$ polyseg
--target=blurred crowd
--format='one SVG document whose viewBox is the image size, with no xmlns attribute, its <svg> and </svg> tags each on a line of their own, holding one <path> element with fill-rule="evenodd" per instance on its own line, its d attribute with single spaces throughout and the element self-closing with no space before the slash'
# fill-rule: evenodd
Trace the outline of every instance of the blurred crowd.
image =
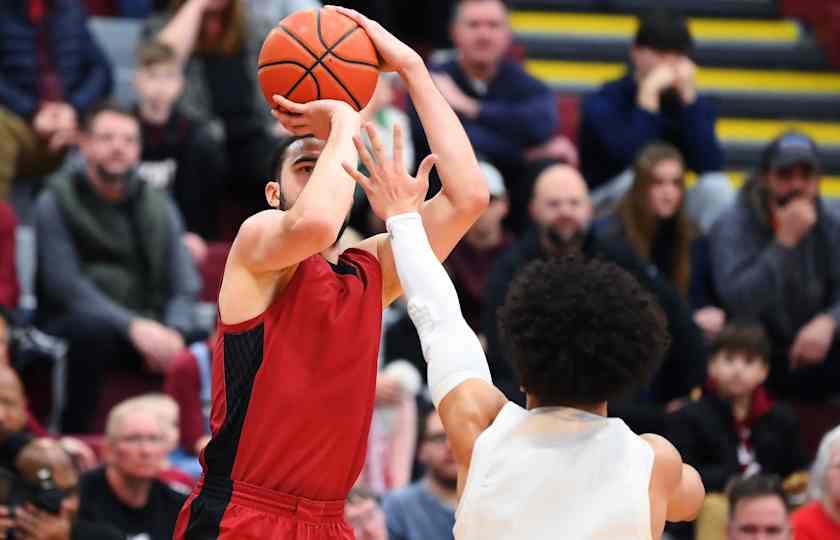
<svg viewBox="0 0 840 540">
<path fill-rule="evenodd" d="M 6 0 L 0 4 L 0 452 L 0 527 L 10 539 L 106 538 L 169 539 L 179 507 L 200 474 L 199 453 L 209 439 L 210 378 L 218 285 L 230 243 L 244 217 L 265 208 L 264 183 L 278 173 L 276 149 L 287 135 L 271 116 L 256 82 L 256 56 L 268 29 L 290 12 L 319 6 L 318 0 Z M 784 132 L 767 146 L 742 187 L 735 191 L 724 171 L 725 155 L 715 133 L 716 107 L 697 89 L 692 37 L 683 17 L 659 10 L 643 17 L 630 50 L 627 74 L 582 99 L 580 129 L 574 140 L 564 136 L 556 93 L 524 70 L 513 46 L 508 10 L 501 0 L 433 2 L 451 17 L 448 38 L 441 18 L 421 41 L 440 92 L 457 112 L 481 161 L 492 201 L 446 262 L 468 323 L 480 334 L 496 385 L 512 400 L 525 404 L 495 320 L 515 272 L 532 259 L 577 253 L 613 261 L 636 276 L 661 304 L 672 337 L 669 352 L 652 380 L 637 393 L 609 405 L 634 431 L 666 435 L 702 476 L 709 496 L 697 524 L 669 529 L 672 538 L 775 538 L 840 539 L 840 263 L 840 208 L 820 195 L 821 150 L 805 133 Z M 423 352 L 404 306 L 399 301 L 385 312 L 374 416 L 365 468 L 346 505 L 346 516 L 360 539 L 431 540 L 453 538 L 457 472 L 442 424 L 427 400 Z M 394 124 L 413 136 L 407 153 L 415 165 L 430 152 L 418 119 L 395 74 L 383 74 L 365 115 L 389 141 Z M 132 90 L 115 100 L 116 67 L 92 27 L 92 16 L 135 21 L 142 30 L 133 47 Z M 338 250 L 383 229 L 360 192 Z M 352 4 L 385 21 L 400 19 L 386 1 Z M 433 178 L 429 196 L 441 187 Z"/>
</svg>

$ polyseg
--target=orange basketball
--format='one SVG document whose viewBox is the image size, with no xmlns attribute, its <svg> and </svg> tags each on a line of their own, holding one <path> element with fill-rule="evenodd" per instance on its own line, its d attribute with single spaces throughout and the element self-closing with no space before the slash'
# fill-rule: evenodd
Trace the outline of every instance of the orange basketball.
<svg viewBox="0 0 840 540">
<path fill-rule="evenodd" d="M 376 50 L 366 32 L 353 20 L 334 10 L 319 9 L 297 12 L 283 19 L 267 36 L 262 46 L 259 56 L 258 78 L 262 92 L 270 107 L 276 108 L 271 95 L 279 94 L 294 102 L 303 103 L 318 99 L 329 99 L 345 101 L 357 110 L 361 110 L 369 101 L 376 87 L 379 71 Z"/>
</svg>

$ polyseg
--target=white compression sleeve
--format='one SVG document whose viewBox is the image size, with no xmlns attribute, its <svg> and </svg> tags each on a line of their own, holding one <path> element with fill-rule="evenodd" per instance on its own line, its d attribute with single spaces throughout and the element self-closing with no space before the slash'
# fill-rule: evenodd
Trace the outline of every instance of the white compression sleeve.
<svg viewBox="0 0 840 540">
<path fill-rule="evenodd" d="M 446 394 L 467 379 L 478 378 L 492 384 L 489 368 L 483 349 L 477 337 L 463 317 L 456 292 L 449 276 L 435 255 L 429 243 L 420 215 L 415 212 L 390 217 L 386 222 L 398 275 L 408 302 L 408 313 L 418 332 L 427 366 L 428 380 L 433 401 L 436 407 Z"/>
</svg>

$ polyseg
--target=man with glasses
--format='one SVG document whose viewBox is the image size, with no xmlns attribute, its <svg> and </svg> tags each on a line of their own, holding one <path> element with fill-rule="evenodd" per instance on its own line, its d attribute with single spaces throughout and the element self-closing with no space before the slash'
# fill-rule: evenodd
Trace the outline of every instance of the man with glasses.
<svg viewBox="0 0 840 540">
<path fill-rule="evenodd" d="M 444 427 L 436 409 L 429 407 L 429 410 L 420 413 L 422 429 L 418 431 L 421 435 L 418 459 L 426 468 L 423 478 L 410 486 L 394 492 L 385 498 L 383 506 L 390 540 L 451 540 L 454 536 L 452 531 L 455 521 L 454 511 L 457 504 L 457 484 L 458 466 L 454 459 Z"/>
<path fill-rule="evenodd" d="M 165 429 L 160 419 L 146 406 L 142 396 L 122 402 L 110 412 L 107 420 L 103 455 L 105 466 L 86 473 L 80 481 L 81 492 L 80 517 L 99 523 L 108 523 L 123 532 L 130 540 L 167 540 L 172 539 L 176 518 L 186 497 L 168 487 L 158 479 L 164 465 L 167 446 Z"/>
<path fill-rule="evenodd" d="M 789 540 L 793 538 L 789 520 L 789 510 L 781 482 L 778 477 L 767 475 L 756 475 L 734 481 L 729 491 L 729 512 L 728 535 L 729 540 Z"/>
<path fill-rule="evenodd" d="M 787 132 L 772 141 L 762 155 L 757 174 L 746 183 L 736 202 L 713 227 L 709 237 L 714 282 L 729 317 L 757 320 L 764 326 L 772 342 L 772 359 L 768 387 L 781 397 L 800 397 L 818 400 L 837 390 L 840 380 L 840 341 L 836 330 L 840 317 L 840 224 L 840 217 L 826 205 L 820 195 L 821 166 L 818 150 L 813 140 L 800 132 Z"/>
</svg>

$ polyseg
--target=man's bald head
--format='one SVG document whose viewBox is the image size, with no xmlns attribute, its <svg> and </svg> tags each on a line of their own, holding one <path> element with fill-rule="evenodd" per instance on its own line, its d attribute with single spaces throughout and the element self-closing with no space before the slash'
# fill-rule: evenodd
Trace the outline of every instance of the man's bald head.
<svg viewBox="0 0 840 540">
<path fill-rule="evenodd" d="M 530 214 L 535 223 L 542 228 L 552 231 L 567 241 L 587 230 L 592 217 L 592 208 L 586 183 L 579 171 L 568 165 L 558 164 L 546 168 L 537 178 L 535 182 L 530 205 Z"/>
</svg>

